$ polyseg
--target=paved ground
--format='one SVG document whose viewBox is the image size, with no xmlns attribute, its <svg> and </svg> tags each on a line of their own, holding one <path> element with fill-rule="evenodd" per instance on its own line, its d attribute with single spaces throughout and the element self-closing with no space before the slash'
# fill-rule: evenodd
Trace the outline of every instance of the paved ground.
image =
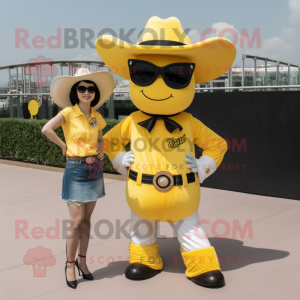
<svg viewBox="0 0 300 300">
<path fill-rule="evenodd" d="M 226 286 L 219 289 L 207 289 L 196 285 L 187 280 L 184 273 L 185 267 L 180 258 L 179 245 L 169 224 L 161 223 L 158 242 L 160 246 L 160 253 L 164 258 L 164 271 L 150 280 L 138 282 L 127 280 L 123 274 L 128 262 L 128 239 L 117 228 L 119 224 L 123 225 L 129 219 L 130 213 L 124 196 L 125 182 L 106 179 L 105 184 L 107 196 L 97 203 L 92 219 L 92 237 L 88 251 L 89 267 L 95 279 L 92 283 L 79 278 L 77 290 L 72 290 L 66 286 L 64 274 L 65 254 L 64 226 L 68 219 L 68 211 L 65 203 L 59 198 L 61 189 L 62 173 L 32 169 L 0 164 L 0 232 L 1 236 L 0 253 L 0 299 L 75 299 L 163 299 L 280 299 L 300 299 L 300 201 L 260 196 L 206 188 L 202 188 L 200 211 L 200 218 L 206 220 L 203 226 L 218 254 L 226 281 Z M 46 269 L 45 277 L 34 277 L 34 267 L 24 263 L 24 258 L 29 250 L 39 246 L 49 249 L 54 257 L 47 267 L 35 268 L 35 275 L 42 275 Z M 242 228 L 248 223 L 247 232 L 238 232 L 236 224 L 241 224 Z M 226 236 L 222 239 L 215 238 L 217 234 Z M 98 223 L 105 219 L 107 223 Z"/>
</svg>

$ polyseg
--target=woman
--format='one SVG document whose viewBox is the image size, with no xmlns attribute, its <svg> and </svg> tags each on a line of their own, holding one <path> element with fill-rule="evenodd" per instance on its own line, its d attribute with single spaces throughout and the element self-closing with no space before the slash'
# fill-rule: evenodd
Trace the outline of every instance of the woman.
<svg viewBox="0 0 300 300">
<path fill-rule="evenodd" d="M 88 280 L 93 280 L 93 276 L 89 271 L 85 260 L 90 234 L 90 221 L 92 213 L 96 204 L 96 200 L 105 196 L 103 176 L 101 165 L 101 161 L 103 157 L 103 148 L 102 129 L 105 127 L 106 123 L 96 109 L 103 105 L 108 98 L 112 94 L 114 87 L 114 80 L 112 74 L 108 72 L 97 72 L 92 74 L 85 68 L 81 68 L 76 72 L 75 76 L 61 76 L 53 80 L 50 87 L 51 96 L 54 102 L 63 109 L 43 127 L 42 132 L 45 135 L 52 141 L 61 147 L 63 155 L 67 155 L 67 162 L 63 178 L 63 183 L 61 199 L 67 203 L 71 219 L 71 225 L 67 237 L 66 248 L 67 260 L 65 268 L 66 281 L 68 286 L 75 289 L 77 285 L 75 274 L 75 265 L 77 266 L 79 275 Z M 57 136 L 54 130 L 62 125 L 65 137 L 66 144 Z M 76 250 L 78 250 L 78 256 L 75 261 Z"/>
</svg>

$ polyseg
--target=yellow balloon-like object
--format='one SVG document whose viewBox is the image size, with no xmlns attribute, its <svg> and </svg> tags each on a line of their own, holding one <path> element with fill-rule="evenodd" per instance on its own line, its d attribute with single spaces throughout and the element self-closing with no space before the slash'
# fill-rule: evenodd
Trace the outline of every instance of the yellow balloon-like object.
<svg viewBox="0 0 300 300">
<path fill-rule="evenodd" d="M 39 110 L 40 105 L 41 107 L 41 102 L 34 99 L 32 99 L 28 104 L 28 109 L 30 113 L 31 117 L 32 120 L 33 118 L 33 116 L 37 115 Z"/>
</svg>

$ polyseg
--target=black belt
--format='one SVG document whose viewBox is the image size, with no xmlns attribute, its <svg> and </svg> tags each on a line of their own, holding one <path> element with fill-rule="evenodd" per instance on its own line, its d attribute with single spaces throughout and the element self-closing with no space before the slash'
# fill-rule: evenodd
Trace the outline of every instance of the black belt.
<svg viewBox="0 0 300 300">
<path fill-rule="evenodd" d="M 153 181 L 154 175 L 146 174 L 142 174 L 142 178 L 141 182 L 145 184 L 148 184 L 153 185 Z M 183 185 L 182 175 L 180 174 L 178 175 L 172 175 L 174 179 L 174 186 L 179 186 Z M 187 178 L 187 182 L 190 183 L 195 182 L 195 173 L 191 172 L 186 174 Z M 129 178 L 136 182 L 137 178 L 138 173 L 130 169 L 129 174 Z"/>
</svg>

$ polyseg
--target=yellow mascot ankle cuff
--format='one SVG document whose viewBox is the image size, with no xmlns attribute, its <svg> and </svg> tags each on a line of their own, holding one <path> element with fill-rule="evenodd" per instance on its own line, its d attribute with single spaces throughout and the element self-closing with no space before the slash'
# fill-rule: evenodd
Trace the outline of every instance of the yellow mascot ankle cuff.
<svg viewBox="0 0 300 300">
<path fill-rule="evenodd" d="M 156 270 L 160 270 L 163 268 L 163 264 L 162 259 L 159 254 L 159 247 L 157 243 L 150 245 L 138 245 L 131 243 L 130 242 L 129 248 L 130 264 L 137 263 L 149 266 L 151 268 Z"/>
<path fill-rule="evenodd" d="M 183 260 L 187 268 L 186 272 L 186 276 L 190 278 L 190 277 L 194 277 L 206 272 L 217 270 L 221 271 L 217 255 L 215 251 L 214 247 L 210 246 L 211 247 L 208 247 L 191 251 L 185 252 L 181 249 L 180 248 Z"/>
</svg>

